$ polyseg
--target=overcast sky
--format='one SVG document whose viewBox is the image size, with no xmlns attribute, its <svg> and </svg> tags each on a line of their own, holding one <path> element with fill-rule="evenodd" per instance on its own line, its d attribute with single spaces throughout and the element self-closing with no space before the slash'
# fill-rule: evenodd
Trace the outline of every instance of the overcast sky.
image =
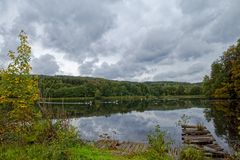
<svg viewBox="0 0 240 160">
<path fill-rule="evenodd" d="M 236 42 L 240 37 L 240 0 L 129 0 L 0 0 L 0 67 L 6 66 L 8 59 L 6 55 L 9 49 L 15 50 L 18 43 L 17 36 L 22 29 L 29 35 L 30 43 L 32 47 L 32 59 L 33 73 L 53 75 L 59 74 L 101 77 L 111 79 L 137 81 L 156 81 L 165 80 L 178 81 L 197 82 L 201 81 L 204 75 L 209 73 L 211 63 L 221 55 L 228 47 Z"/>
</svg>

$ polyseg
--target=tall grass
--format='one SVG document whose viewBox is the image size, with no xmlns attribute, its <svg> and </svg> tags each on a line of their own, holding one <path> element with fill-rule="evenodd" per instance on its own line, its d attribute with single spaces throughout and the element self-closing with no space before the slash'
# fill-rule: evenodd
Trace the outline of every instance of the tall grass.
<svg viewBox="0 0 240 160">
<path fill-rule="evenodd" d="M 170 160 L 174 159 L 168 154 L 168 152 L 170 148 L 171 142 L 166 142 L 165 139 L 165 132 L 161 131 L 159 126 L 158 124 L 155 128 L 154 132 L 153 132 L 148 135 L 148 139 L 150 146 L 148 150 L 146 155 L 148 160 Z"/>
</svg>

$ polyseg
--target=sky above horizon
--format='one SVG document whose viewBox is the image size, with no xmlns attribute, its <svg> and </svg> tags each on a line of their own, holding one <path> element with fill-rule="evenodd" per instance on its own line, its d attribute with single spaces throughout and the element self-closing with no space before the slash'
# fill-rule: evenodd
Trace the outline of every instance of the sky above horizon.
<svg viewBox="0 0 240 160">
<path fill-rule="evenodd" d="M 202 81 L 204 75 L 209 73 L 212 62 L 221 56 L 224 51 L 231 45 L 235 44 L 240 37 L 240 22 L 239 18 L 240 12 L 240 0 L 170 0 L 166 1 L 162 0 L 55 0 L 0 0 L 0 67 L 5 67 L 9 60 L 7 56 L 8 49 L 15 50 L 19 42 L 18 35 L 22 29 L 28 34 L 31 47 L 32 47 L 32 57 L 31 62 L 34 74 L 60 75 L 68 75 L 98 77 L 117 80 L 140 81 L 176 81 L 197 82 Z"/>
</svg>

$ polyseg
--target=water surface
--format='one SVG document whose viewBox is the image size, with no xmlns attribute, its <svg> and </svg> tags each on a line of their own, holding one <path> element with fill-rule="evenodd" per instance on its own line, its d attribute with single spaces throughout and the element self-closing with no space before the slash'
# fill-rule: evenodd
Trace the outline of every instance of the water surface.
<svg viewBox="0 0 240 160">
<path fill-rule="evenodd" d="M 216 140 L 226 151 L 231 152 L 235 140 L 238 140 L 237 131 L 236 127 L 238 124 L 237 118 L 239 114 L 235 111 L 239 108 L 237 102 L 221 101 L 195 100 L 155 100 L 153 101 L 111 101 L 113 102 L 96 101 L 88 103 L 84 102 L 80 104 L 56 105 L 51 105 L 55 112 L 59 112 L 63 109 L 67 112 L 71 123 L 73 125 L 78 129 L 82 137 L 83 138 L 89 140 L 97 140 L 99 136 L 105 134 L 114 139 L 122 141 L 130 141 L 147 143 L 147 135 L 152 131 L 156 125 L 160 125 L 161 129 L 166 132 L 166 139 L 171 140 L 175 146 L 182 146 L 181 135 L 181 128 L 175 124 L 180 120 L 182 115 L 184 114 L 191 117 L 189 121 L 190 124 L 194 124 L 201 123 L 205 125 L 215 138 Z"/>
</svg>

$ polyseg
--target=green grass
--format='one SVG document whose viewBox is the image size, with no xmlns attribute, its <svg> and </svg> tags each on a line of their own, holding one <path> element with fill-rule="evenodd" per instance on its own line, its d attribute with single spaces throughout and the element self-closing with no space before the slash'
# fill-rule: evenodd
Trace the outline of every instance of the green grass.
<svg viewBox="0 0 240 160">
<path fill-rule="evenodd" d="M 10 145 L 4 146 L 0 146 L 0 160 L 155 160 L 156 158 L 162 160 L 170 160 L 170 158 L 169 157 L 165 155 L 161 156 L 160 155 L 156 157 L 157 156 L 152 155 L 151 156 L 152 152 L 148 152 L 139 154 L 135 154 L 126 156 L 115 155 L 110 152 L 111 151 L 104 150 L 100 150 L 91 146 L 85 144 L 81 145 L 77 145 L 67 148 L 59 144 L 31 144 L 33 145 L 18 146 Z"/>
<path fill-rule="evenodd" d="M 99 150 L 90 146 L 81 146 L 83 147 L 78 147 L 70 148 L 69 150 L 71 154 L 71 158 L 74 159 L 81 159 L 85 160 L 83 159 L 90 160 L 123 160 L 123 158 L 121 157 L 112 155 L 111 153 L 103 150 Z"/>
<path fill-rule="evenodd" d="M 202 151 L 192 147 L 185 147 L 187 148 L 183 148 L 180 154 L 180 160 L 206 160 L 205 156 L 204 158 L 204 153 Z"/>
<path fill-rule="evenodd" d="M 57 144 L 45 145 L 35 144 L 33 145 L 28 145 L 23 147 L 21 146 L 2 146 L 0 149 L 0 159 L 3 160 L 56 160 L 63 160 L 65 159 L 74 160 L 121 160 L 126 159 L 124 158 L 119 156 L 115 156 L 113 155 L 109 152 L 101 150 L 99 150 L 90 146 L 84 145 L 79 145 L 65 149 L 62 148 L 61 145 Z"/>
</svg>

